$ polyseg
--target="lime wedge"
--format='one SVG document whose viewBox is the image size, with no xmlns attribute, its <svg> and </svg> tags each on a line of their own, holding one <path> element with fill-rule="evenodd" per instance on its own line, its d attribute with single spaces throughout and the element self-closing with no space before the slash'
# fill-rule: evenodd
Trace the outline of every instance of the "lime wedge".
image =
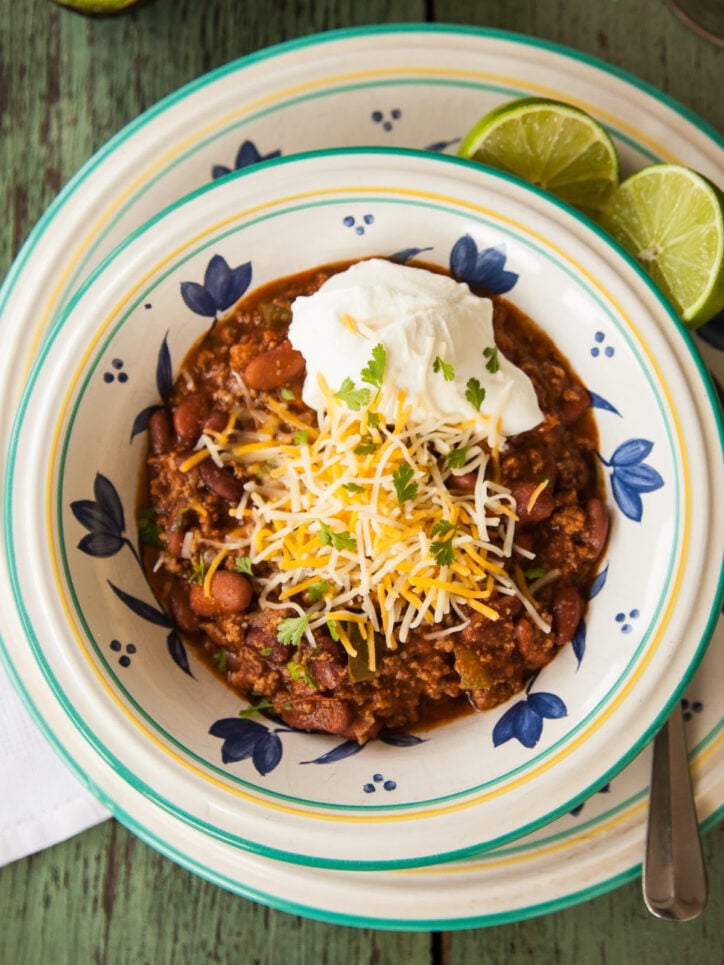
<svg viewBox="0 0 724 965">
<path fill-rule="evenodd" d="M 119 12 L 124 9 L 138 2 L 138 0 L 55 0 L 59 5 L 68 7 L 79 12 L 91 14 L 107 14 Z"/>
<path fill-rule="evenodd" d="M 699 174 L 682 166 L 662 163 L 649 166 L 633 174 L 619 186 L 599 222 L 647 271 L 673 304 L 683 321 L 694 327 L 708 320 L 724 307 L 724 227 L 723 196 L 720 190 Z"/>
<path fill-rule="evenodd" d="M 546 190 L 589 216 L 596 216 L 604 207 L 619 182 L 619 160 L 615 146 L 608 132 L 584 111 L 554 100 L 530 97 L 517 99 L 496 107 L 478 121 L 463 139 L 458 152 L 459 156 L 482 163 L 515 175 Z"/>
</svg>

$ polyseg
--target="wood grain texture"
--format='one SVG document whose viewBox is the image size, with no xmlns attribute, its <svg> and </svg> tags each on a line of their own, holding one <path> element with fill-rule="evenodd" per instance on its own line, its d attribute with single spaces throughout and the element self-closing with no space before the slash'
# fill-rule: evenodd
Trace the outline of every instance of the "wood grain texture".
<svg viewBox="0 0 724 965">
<path fill-rule="evenodd" d="M 724 52 L 689 32 L 658 0 L 292 0 L 150 0 L 131 12 L 110 19 L 82 17 L 43 0 L 0 0 L 0 196 L 4 201 L 0 243 L 0 276 L 4 275 L 21 244 L 51 199 L 93 152 L 139 112 L 206 71 L 263 46 L 322 30 L 361 24 L 425 20 L 482 25 L 529 34 L 566 45 L 630 71 L 676 98 L 720 130 L 724 130 L 724 99 L 721 94 Z M 112 821 L 69 841 L 0 870 L 0 965 L 169 965 L 345 963 L 379 965 L 518 965 L 629 965 L 724 962 L 721 946 L 724 884 L 724 829 L 715 829 L 704 839 L 712 895 L 707 913 L 699 921 L 678 926 L 652 920 L 644 909 L 638 881 L 575 908 L 525 922 L 443 935 L 389 932 L 333 926 L 271 910 L 225 892 L 171 863 Z"/>
</svg>

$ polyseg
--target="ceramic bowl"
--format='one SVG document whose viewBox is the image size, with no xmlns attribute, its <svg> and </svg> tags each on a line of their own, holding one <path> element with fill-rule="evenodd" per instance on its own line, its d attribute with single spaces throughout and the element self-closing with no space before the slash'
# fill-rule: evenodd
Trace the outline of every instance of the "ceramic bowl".
<svg viewBox="0 0 724 965">
<path fill-rule="evenodd" d="M 53 732 L 81 774 L 111 806 L 131 816 L 138 791 L 160 819 L 268 857 L 324 867 L 393 868 L 440 862 L 509 841 L 564 813 L 601 786 L 649 741 L 697 665 L 717 615 L 723 523 L 713 495 L 722 490 L 721 439 L 709 388 L 691 345 L 666 303 L 636 266 L 585 219 L 517 180 L 460 161 L 415 152 L 359 149 L 323 152 L 277 160 L 228 176 L 171 207 L 133 235 L 100 266 L 58 319 L 42 347 L 18 408 L 6 468 L 4 511 L 5 547 L 15 603 L 27 637 L 22 645 L 50 686 L 57 704 Z M 407 259 L 422 252 L 426 260 L 506 296 L 550 334 L 592 392 L 611 523 L 608 547 L 575 640 L 506 706 L 361 747 L 339 738 L 296 732 L 262 716 L 238 717 L 243 702 L 201 664 L 153 599 L 140 565 L 134 518 L 140 468 L 145 454 L 145 413 L 158 402 L 188 349 L 219 314 L 254 287 L 307 268 L 375 254 Z"/>
</svg>

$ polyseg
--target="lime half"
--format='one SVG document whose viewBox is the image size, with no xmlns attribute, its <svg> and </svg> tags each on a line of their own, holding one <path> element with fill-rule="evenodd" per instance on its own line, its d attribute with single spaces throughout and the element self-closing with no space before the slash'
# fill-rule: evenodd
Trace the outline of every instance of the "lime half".
<svg viewBox="0 0 724 965">
<path fill-rule="evenodd" d="M 655 164 L 636 172 L 619 186 L 599 222 L 647 271 L 673 304 L 682 319 L 692 327 L 705 322 L 724 307 L 724 226 L 723 197 L 721 191 L 702 176 L 685 167 L 671 164 Z"/>
<path fill-rule="evenodd" d="M 606 205 L 619 182 L 619 161 L 615 145 L 605 128 L 583 111 L 570 105 L 554 100 L 530 97 L 518 99 L 499 106 L 481 118 L 463 139 L 457 155 L 513 174 L 545 190 L 590 216 L 596 216 Z"/>
</svg>

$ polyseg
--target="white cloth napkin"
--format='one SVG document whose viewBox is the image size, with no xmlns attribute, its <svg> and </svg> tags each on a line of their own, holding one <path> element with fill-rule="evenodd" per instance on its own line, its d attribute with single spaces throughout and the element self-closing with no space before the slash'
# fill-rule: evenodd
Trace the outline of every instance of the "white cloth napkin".
<svg viewBox="0 0 724 965">
<path fill-rule="evenodd" d="M 42 850 L 90 827 L 109 817 L 109 813 L 75 777 L 52 748 L 30 717 L 13 687 L 4 669 L 0 664 L 0 866 Z"/>
</svg>

